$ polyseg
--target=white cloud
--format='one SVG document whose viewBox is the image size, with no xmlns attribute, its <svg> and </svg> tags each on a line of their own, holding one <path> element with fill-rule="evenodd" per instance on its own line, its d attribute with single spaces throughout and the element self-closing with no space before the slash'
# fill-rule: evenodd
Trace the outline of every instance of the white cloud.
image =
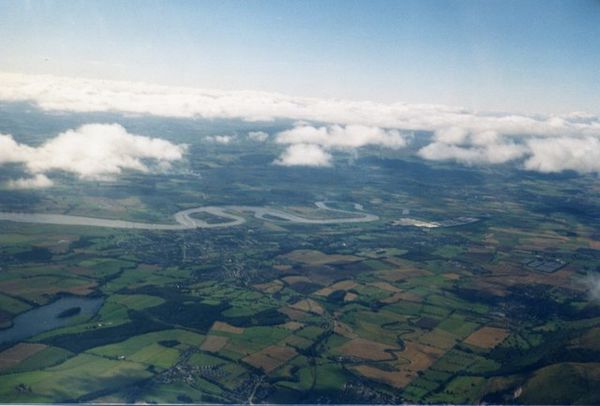
<svg viewBox="0 0 600 406">
<path fill-rule="evenodd" d="M 450 160 L 469 165 L 486 164 L 498 164 L 512 161 L 516 161 L 523 169 L 546 173 L 572 170 L 581 173 L 600 173 L 600 137 L 590 136 L 538 136 L 524 135 L 520 137 L 502 135 L 493 131 L 486 131 L 478 133 L 473 133 L 463 129 L 455 127 L 437 131 L 434 135 L 434 141 L 419 150 L 418 155 L 425 159 L 432 160 Z M 560 126 L 560 119 L 555 124 Z"/>
<path fill-rule="evenodd" d="M 160 168 L 168 168 L 171 162 L 181 159 L 187 148 L 183 145 L 176 145 L 163 139 L 147 137 L 128 133 L 126 129 L 117 124 L 86 124 L 74 130 L 67 130 L 37 147 L 33 147 L 18 143 L 9 135 L 0 135 L 0 165 L 4 163 L 22 163 L 28 172 L 34 175 L 40 175 L 55 170 L 62 170 L 76 175 L 84 179 L 107 179 L 119 174 L 126 169 L 148 172 L 153 168 L 149 166 L 149 160 Z M 33 185 L 48 186 L 50 179 L 40 176 L 35 176 L 31 179 L 19 179 L 10 184 L 14 187 Z"/>
<path fill-rule="evenodd" d="M 301 166 L 324 167 L 331 166 L 331 162 L 332 156 L 321 148 L 320 146 L 312 144 L 295 144 L 289 146 L 281 155 L 278 159 L 273 162 L 274 164 L 284 166 Z"/>
<path fill-rule="evenodd" d="M 418 155 L 429 160 L 450 160 L 469 165 L 492 164 L 499 164 L 514 160 L 522 157 L 527 150 L 521 145 L 512 143 L 502 144 L 493 144 L 474 147 L 470 147 L 460 146 L 438 142 L 434 142 L 422 148 L 418 151 Z"/>
<path fill-rule="evenodd" d="M 22 162 L 28 159 L 34 152 L 34 148 L 30 147 L 26 145 L 19 144 L 13 139 L 11 135 L 0 134 L 0 165 L 6 163 L 13 163 Z"/>
<path fill-rule="evenodd" d="M 424 159 L 433 160 L 450 160 L 468 165 L 495 164 L 499 164 L 522 158 L 528 151 L 524 145 L 514 142 L 511 137 L 506 137 L 501 135 L 495 131 L 488 130 L 480 132 L 471 132 L 463 128 L 457 127 L 448 127 L 450 128 L 438 130 L 434 133 L 433 142 L 420 149 L 417 154 Z"/>
<path fill-rule="evenodd" d="M 468 137 L 469 133 L 466 129 L 459 127 L 453 126 L 436 131 L 434 135 L 434 139 L 439 143 L 452 144 L 463 144 Z"/>
<path fill-rule="evenodd" d="M 208 141 L 221 144 L 230 144 L 235 138 L 234 136 L 228 135 L 215 135 L 213 136 L 208 136 L 204 138 Z"/>
<path fill-rule="evenodd" d="M 263 131 L 252 131 L 248 133 L 248 138 L 251 140 L 259 142 L 264 142 L 269 138 L 269 134 Z"/>
<path fill-rule="evenodd" d="M 315 127 L 308 125 L 301 125 L 279 133 L 276 139 L 278 143 L 285 144 L 293 144 L 306 143 L 319 145 L 326 148 L 335 149 L 351 149 L 371 145 L 381 146 L 396 149 L 406 146 L 406 137 L 397 130 L 386 130 L 376 127 L 371 127 L 360 125 L 350 125 L 343 127 L 339 125 L 335 125 L 326 127 Z"/>
<path fill-rule="evenodd" d="M 589 274 L 580 280 L 582 284 L 587 287 L 590 300 L 600 302 L 600 275 L 596 274 Z"/>
<path fill-rule="evenodd" d="M 274 93 L 250 91 L 222 91 L 177 87 L 161 86 L 139 83 L 58 77 L 46 75 L 31 75 L 0 73 L 0 100 L 11 101 L 31 101 L 44 110 L 82 112 L 105 111 L 175 117 L 228 118 L 241 118 L 252 121 L 279 118 L 313 121 L 344 125 L 359 125 L 383 128 L 433 131 L 455 127 L 471 132 L 495 131 L 501 134 L 518 135 L 600 135 L 600 118 L 582 113 L 575 113 L 558 116 L 529 116 L 514 114 L 493 114 L 470 111 L 463 108 L 438 105 L 397 103 L 389 104 L 369 102 L 291 97 Z"/>
<path fill-rule="evenodd" d="M 43 75 L 31 75 L 0 73 L 0 101 L 31 101 L 46 111 L 95 112 L 115 112 L 175 117 L 222 118 L 240 118 L 251 121 L 284 118 L 305 123 L 277 135 L 277 141 L 284 144 L 310 144 L 319 146 L 320 150 L 351 149 L 367 145 L 375 145 L 388 148 L 401 148 L 408 142 L 402 131 L 419 130 L 432 131 L 435 135 L 432 142 L 417 153 L 425 159 L 447 159 L 469 164 L 494 164 L 514 161 L 526 169 L 546 172 L 573 169 L 583 173 L 598 172 L 597 144 L 600 139 L 600 116 L 577 112 L 560 115 L 527 115 L 508 113 L 491 113 L 472 111 L 463 108 L 438 105 L 397 103 L 389 104 L 369 102 L 291 97 L 274 93 L 250 91 L 223 91 L 151 85 L 140 83 L 68 78 Z M 314 127 L 306 122 L 318 122 L 328 124 L 321 127 Z M 27 154 L 27 147 L 23 146 L 14 154 Z M 232 142 L 227 137 L 214 142 Z M 552 144 L 561 145 L 562 150 L 557 150 Z"/>
<path fill-rule="evenodd" d="M 23 178 L 7 181 L 7 189 L 32 189 L 47 188 L 53 186 L 54 182 L 45 175 L 43 174 L 37 174 L 30 178 Z"/>
<path fill-rule="evenodd" d="M 299 156 L 310 153 L 319 166 L 330 165 L 331 155 L 325 150 L 339 150 L 352 151 L 357 148 L 369 145 L 398 149 L 407 145 L 406 137 L 399 130 L 387 130 L 376 127 L 371 127 L 359 125 L 348 125 L 344 127 L 339 125 L 316 127 L 301 123 L 295 127 L 277 134 L 276 143 L 290 145 L 276 163 L 285 162 L 287 166 L 296 165 L 306 165 L 305 161 Z M 302 146 L 294 150 L 293 146 Z"/>
<path fill-rule="evenodd" d="M 527 145 L 530 150 L 530 156 L 524 163 L 524 167 L 529 170 L 533 170 L 546 173 L 553 172 L 558 172 L 566 170 L 572 170 L 582 173 L 600 173 L 600 139 L 593 137 L 585 137 L 581 138 L 569 137 L 557 137 L 553 138 L 537 138 L 528 140 Z"/>
</svg>

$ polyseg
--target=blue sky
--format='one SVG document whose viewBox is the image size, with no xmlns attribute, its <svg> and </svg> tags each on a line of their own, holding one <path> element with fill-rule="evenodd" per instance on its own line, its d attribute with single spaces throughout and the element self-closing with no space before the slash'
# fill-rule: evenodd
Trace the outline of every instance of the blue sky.
<svg viewBox="0 0 600 406">
<path fill-rule="evenodd" d="M 273 1 L 263 0 L 198 2 L 172 1 L 0 1 L 0 71 L 130 80 L 218 89 L 276 91 L 292 95 L 379 101 L 459 105 L 479 110 L 555 113 L 577 111 L 600 112 L 600 1 L 427 1 Z"/>
</svg>

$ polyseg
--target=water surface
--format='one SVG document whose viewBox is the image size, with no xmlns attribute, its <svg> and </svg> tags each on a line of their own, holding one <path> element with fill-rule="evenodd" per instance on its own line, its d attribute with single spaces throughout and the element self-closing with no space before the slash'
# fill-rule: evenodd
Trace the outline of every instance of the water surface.
<svg viewBox="0 0 600 406">
<path fill-rule="evenodd" d="M 104 300 L 103 298 L 74 297 L 70 296 L 61 298 L 54 302 L 27 311 L 19 315 L 13 319 L 13 325 L 9 328 L 0 330 L 0 345 L 5 343 L 16 342 L 29 338 L 41 333 L 72 324 L 74 319 L 81 320 L 80 316 L 90 318 L 96 314 L 100 308 Z M 76 306 L 82 309 L 76 316 L 70 317 L 57 317 L 63 312 Z"/>
<path fill-rule="evenodd" d="M 72 225 L 117 228 L 158 230 L 182 230 L 198 228 L 217 228 L 241 225 L 246 222 L 246 218 L 230 212 L 252 212 L 256 218 L 267 221 L 278 222 L 266 215 L 294 223 L 305 224 L 334 224 L 368 222 L 379 220 L 378 216 L 363 212 L 355 212 L 331 208 L 327 206 L 325 202 L 315 202 L 316 206 L 321 210 L 343 214 L 349 217 L 327 218 L 310 218 L 269 207 L 251 206 L 207 206 L 188 209 L 175 213 L 174 218 L 177 224 L 147 223 L 69 215 L 41 213 L 0 212 L 0 220 L 16 222 L 45 224 Z M 209 223 L 191 215 L 202 212 L 225 219 L 226 221 L 215 223 Z M 355 205 L 356 210 L 362 210 L 362 206 Z"/>
</svg>

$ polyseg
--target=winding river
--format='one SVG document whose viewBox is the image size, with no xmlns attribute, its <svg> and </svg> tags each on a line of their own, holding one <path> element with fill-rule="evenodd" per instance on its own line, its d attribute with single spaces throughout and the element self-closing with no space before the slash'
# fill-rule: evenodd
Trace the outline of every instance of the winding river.
<svg viewBox="0 0 600 406">
<path fill-rule="evenodd" d="M 266 221 L 274 222 L 278 221 L 305 224 L 330 224 L 355 223 L 376 221 L 380 217 L 362 211 L 362 206 L 358 204 L 354 205 L 356 212 L 330 208 L 325 202 L 315 202 L 316 206 L 320 209 L 345 215 L 346 217 L 318 219 L 305 217 L 274 208 L 255 206 L 206 206 L 188 209 L 175 213 L 174 218 L 177 224 L 147 223 L 57 214 L 35 213 L 0 212 L 0 221 L 7 221 L 25 223 L 69 225 L 116 228 L 154 230 L 184 230 L 198 228 L 220 228 L 240 225 L 246 222 L 245 217 L 231 212 L 253 212 L 254 217 Z M 191 216 L 196 213 L 205 213 L 226 219 L 226 221 L 215 223 L 210 223 Z"/>
</svg>

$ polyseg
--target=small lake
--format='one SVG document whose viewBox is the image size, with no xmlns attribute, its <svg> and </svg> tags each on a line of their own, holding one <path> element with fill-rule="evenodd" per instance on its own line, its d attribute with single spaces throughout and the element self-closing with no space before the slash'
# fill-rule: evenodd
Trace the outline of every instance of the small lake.
<svg viewBox="0 0 600 406">
<path fill-rule="evenodd" d="M 90 318 L 96 314 L 100 308 L 104 300 L 103 298 L 69 297 L 63 297 L 52 303 L 32 309 L 19 315 L 13 319 L 13 326 L 6 329 L 0 330 L 0 345 L 11 342 L 15 342 L 32 337 L 43 332 L 70 325 L 73 319 L 83 317 Z M 66 311 L 74 308 L 80 308 L 81 310 L 71 317 L 63 317 Z"/>
</svg>

